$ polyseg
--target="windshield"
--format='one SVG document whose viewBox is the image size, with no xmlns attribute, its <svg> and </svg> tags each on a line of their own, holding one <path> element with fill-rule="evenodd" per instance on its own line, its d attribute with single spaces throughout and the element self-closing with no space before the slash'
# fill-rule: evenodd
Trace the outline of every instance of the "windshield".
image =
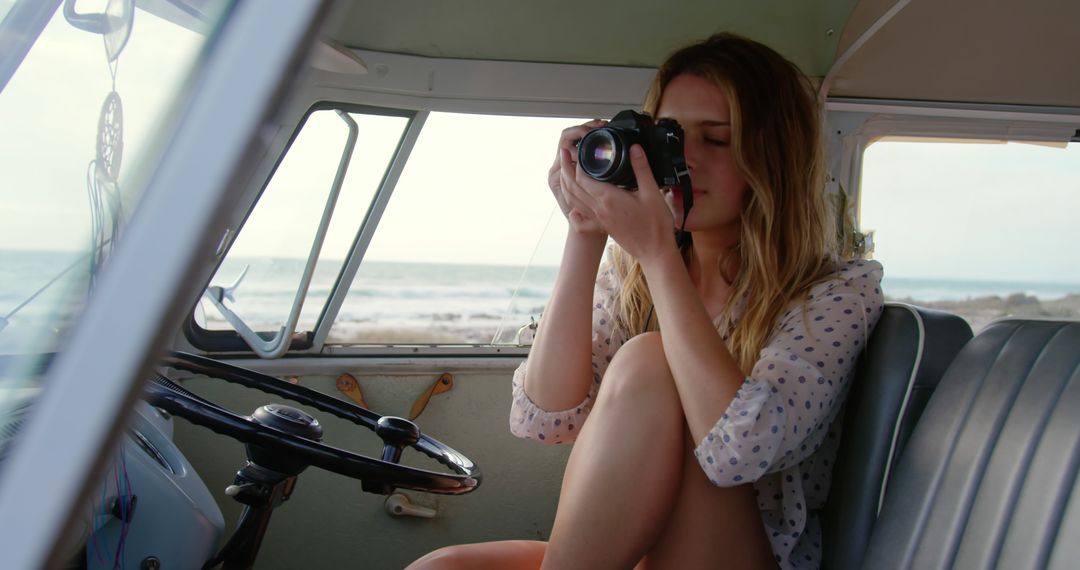
<svg viewBox="0 0 1080 570">
<path fill-rule="evenodd" d="M 53 13 L 43 13 L 42 2 L 0 3 L 0 45 L 15 46 L 14 64 L 0 67 L 0 121 L 5 136 L 0 137 L 0 372 L 0 418 L 11 419 L 8 413 L 34 393 L 48 354 L 59 350 L 108 263 L 110 252 L 123 240 L 125 223 L 137 204 L 150 168 L 163 145 L 163 134 L 187 90 L 188 77 L 204 48 L 205 34 L 222 12 L 225 2 L 200 0 L 164 2 L 66 2 Z M 0 56 L 11 62 L 12 52 Z"/>
</svg>

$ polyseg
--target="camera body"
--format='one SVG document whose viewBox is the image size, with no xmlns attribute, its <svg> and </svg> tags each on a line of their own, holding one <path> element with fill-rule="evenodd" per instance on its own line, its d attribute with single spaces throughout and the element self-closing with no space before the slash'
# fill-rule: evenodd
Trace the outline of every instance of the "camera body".
<svg viewBox="0 0 1080 570">
<path fill-rule="evenodd" d="M 634 144 L 642 145 L 658 187 L 676 186 L 680 185 L 680 177 L 686 174 L 682 127 L 673 119 L 663 119 L 654 122 L 650 116 L 630 110 L 625 110 L 616 114 L 607 125 L 589 131 L 578 144 L 578 161 L 585 173 L 599 181 L 611 183 L 624 188 L 634 188 L 638 186 L 632 167 L 629 154 L 630 147 Z"/>
</svg>

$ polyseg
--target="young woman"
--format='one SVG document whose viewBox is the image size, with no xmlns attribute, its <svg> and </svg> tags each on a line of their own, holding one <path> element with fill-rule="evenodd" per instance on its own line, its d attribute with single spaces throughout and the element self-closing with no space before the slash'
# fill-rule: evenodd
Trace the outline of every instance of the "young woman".
<svg viewBox="0 0 1080 570">
<path fill-rule="evenodd" d="M 826 206 L 819 107 L 808 82 L 795 66 L 763 44 L 723 33 L 674 53 L 659 71 L 644 106 L 655 117 L 676 119 L 685 131 L 685 154 L 693 185 L 693 208 L 684 224 L 693 241 L 681 251 L 672 236 L 683 223 L 681 191 L 657 187 L 639 147 L 630 155 L 639 187 L 633 193 L 589 178 L 576 164 L 575 144 L 597 121 L 563 131 L 549 183 L 571 225 L 559 276 L 529 358 L 515 374 L 510 422 L 514 434 L 550 443 L 577 441 L 568 461 L 550 542 L 511 541 L 450 547 L 425 556 L 410 568 L 811 568 L 819 566 L 822 543 L 816 512 L 826 498 L 837 437 L 832 429 L 856 360 L 882 309 L 881 266 L 874 261 L 850 260 L 837 239 L 838 217 Z M 601 263 L 608 235 L 616 241 L 608 262 Z"/>
</svg>

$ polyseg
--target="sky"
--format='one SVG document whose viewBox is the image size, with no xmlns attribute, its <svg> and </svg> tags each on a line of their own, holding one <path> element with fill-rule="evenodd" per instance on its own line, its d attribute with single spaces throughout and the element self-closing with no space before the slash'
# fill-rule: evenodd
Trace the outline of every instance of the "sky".
<svg viewBox="0 0 1080 570">
<path fill-rule="evenodd" d="M 875 257 L 883 261 L 889 275 L 952 279 L 958 278 L 1007 281 L 1029 281 L 1080 284 L 1080 149 L 1076 143 L 1064 148 L 1022 143 L 992 144 L 919 143 L 881 141 L 870 146 L 865 153 L 862 183 L 861 223 L 864 230 L 875 232 Z"/>
<path fill-rule="evenodd" d="M 101 36 L 72 28 L 58 13 L 0 95 L 0 208 L 0 248 L 60 250 L 84 249 L 90 225 L 87 192 L 87 174 L 90 161 L 95 158 L 100 108 L 114 85 Z M 154 129 L 186 77 L 185 71 L 197 55 L 203 38 L 141 11 L 136 11 L 132 33 L 117 62 L 115 86 L 123 105 L 123 154 L 120 166 L 120 192 L 132 191 L 125 183 L 152 139 Z M 91 11 L 92 3 L 79 3 L 79 11 Z"/>
<path fill-rule="evenodd" d="M 1080 283 L 1080 225 L 1074 221 L 1080 209 L 1080 146 L 1065 149 L 1025 144 L 970 144 L 878 142 L 866 151 L 862 186 L 862 225 L 875 232 L 876 254 L 891 276 Z M 560 130 L 581 120 L 432 114 L 368 251 L 368 260 L 431 261 L 484 264 L 557 265 L 567 226 L 545 183 Z M 87 165 L 94 156 L 99 106 L 113 86 L 100 37 L 74 29 L 59 19 L 46 31 L 53 43 L 36 47 L 0 97 L 0 158 L 1 249 L 80 249 L 88 232 Z M 312 119 L 305 146 L 295 145 L 297 155 L 286 160 L 266 194 L 266 209 L 276 215 L 243 231 L 233 250 L 236 255 L 306 257 L 315 225 L 298 221 L 315 218 L 322 209 L 344 139 L 344 124 L 329 112 Z M 133 35 L 119 60 L 115 85 L 124 103 L 124 157 L 120 186 L 147 146 L 158 118 L 185 77 L 182 70 L 196 55 L 201 38 L 140 11 L 136 16 Z M 361 135 L 326 243 L 324 256 L 343 257 L 405 122 L 391 117 L 360 117 Z"/>
<path fill-rule="evenodd" d="M 567 225 L 552 198 L 546 179 L 560 131 L 581 119 L 477 116 L 439 113 L 430 116 L 408 162 L 365 258 L 386 261 L 440 261 L 461 263 L 525 265 L 536 250 L 535 265 L 555 265 L 559 261 Z M 348 130 L 332 110 L 314 113 L 292 147 L 302 160 L 283 162 L 262 199 L 272 201 L 262 224 L 245 229 L 232 248 L 237 255 L 307 257 L 310 241 L 298 236 L 315 236 L 315 221 L 322 211 Z M 359 125 L 359 137 L 323 251 L 329 257 L 344 257 L 406 123 L 404 119 L 353 114 Z M 279 229 L 286 219 L 291 221 L 287 238 Z M 292 220 L 311 219 L 306 225 Z"/>
</svg>

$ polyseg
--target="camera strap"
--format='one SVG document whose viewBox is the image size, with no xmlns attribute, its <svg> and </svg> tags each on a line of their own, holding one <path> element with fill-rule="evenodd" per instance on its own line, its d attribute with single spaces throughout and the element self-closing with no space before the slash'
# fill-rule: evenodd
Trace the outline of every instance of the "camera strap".
<svg viewBox="0 0 1080 570">
<path fill-rule="evenodd" d="M 676 231 L 676 242 L 680 250 L 684 250 L 692 244 L 690 243 L 691 234 L 685 230 L 686 221 L 693 204 L 692 183 L 684 161 L 681 158 L 677 160 L 675 167 L 675 173 L 680 185 L 683 199 L 683 218 L 682 227 Z M 646 332 L 654 316 L 655 306 L 653 303 L 650 307 L 642 328 L 641 333 Z"/>
<path fill-rule="evenodd" d="M 675 168 L 675 174 L 680 183 L 683 201 L 683 216 L 682 227 L 676 233 L 676 241 L 679 248 L 684 249 L 690 245 L 690 233 L 685 230 L 686 222 L 693 204 L 692 183 L 684 158 L 680 156 L 676 159 Z"/>
</svg>

